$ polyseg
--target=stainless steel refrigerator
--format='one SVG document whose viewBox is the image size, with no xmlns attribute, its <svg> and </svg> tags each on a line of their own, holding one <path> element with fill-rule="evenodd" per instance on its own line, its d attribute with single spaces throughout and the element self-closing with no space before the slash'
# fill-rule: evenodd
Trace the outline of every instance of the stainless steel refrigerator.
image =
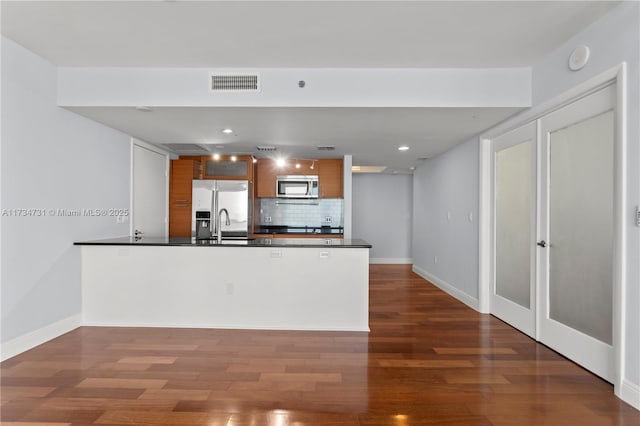
<svg viewBox="0 0 640 426">
<path fill-rule="evenodd" d="M 251 207 L 250 190 L 250 183 L 245 180 L 193 180 L 192 189 L 192 236 L 201 239 L 217 237 L 216 220 L 221 209 L 226 209 L 229 216 L 229 225 L 226 224 L 226 217 L 223 213 L 221 224 L 222 237 L 248 237 Z"/>
</svg>

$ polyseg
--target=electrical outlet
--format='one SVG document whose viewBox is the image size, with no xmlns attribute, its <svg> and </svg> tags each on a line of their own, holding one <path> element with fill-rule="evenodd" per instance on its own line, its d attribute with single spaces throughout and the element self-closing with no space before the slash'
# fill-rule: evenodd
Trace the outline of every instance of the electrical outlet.
<svg viewBox="0 0 640 426">
<path fill-rule="evenodd" d="M 327 223 L 331 223 L 332 221 L 332 217 L 330 216 L 326 216 L 325 218 L 325 222 Z"/>
<path fill-rule="evenodd" d="M 264 220 L 266 224 L 267 223 L 271 223 L 272 222 L 272 218 L 269 216 L 265 216 Z"/>
<path fill-rule="evenodd" d="M 282 251 L 280 250 L 272 250 L 270 253 L 270 257 L 273 258 L 282 258 Z"/>
</svg>

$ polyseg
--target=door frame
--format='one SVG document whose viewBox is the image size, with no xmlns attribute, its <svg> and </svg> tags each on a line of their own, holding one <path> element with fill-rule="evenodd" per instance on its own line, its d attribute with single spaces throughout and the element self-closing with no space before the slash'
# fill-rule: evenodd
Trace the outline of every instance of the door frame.
<svg viewBox="0 0 640 426">
<path fill-rule="evenodd" d="M 626 239 L 627 225 L 625 219 L 627 204 L 625 196 L 627 184 L 626 158 L 627 144 L 627 91 L 626 64 L 624 62 L 595 76 L 552 99 L 525 111 L 480 135 L 479 171 L 479 311 L 485 313 L 490 313 L 490 298 L 493 260 L 492 249 L 492 186 L 491 151 L 492 139 L 531 122 L 536 122 L 539 131 L 539 119 L 544 116 L 613 83 L 616 83 L 614 162 L 614 223 L 613 266 L 613 345 L 615 362 L 614 391 L 617 396 L 621 395 L 625 374 L 625 336 L 626 322 L 625 315 L 627 278 L 626 273 L 627 260 Z"/>
<path fill-rule="evenodd" d="M 161 155 L 165 156 L 165 177 L 164 188 L 166 204 L 165 205 L 165 215 L 164 219 L 165 235 L 169 235 L 168 231 L 169 225 L 168 217 L 169 215 L 169 170 L 171 153 L 159 147 L 138 139 L 132 137 L 130 141 L 130 199 L 129 210 L 130 214 L 129 221 L 129 236 L 133 236 L 134 232 L 133 215 L 134 179 L 134 151 L 136 146 L 152 151 Z"/>
</svg>

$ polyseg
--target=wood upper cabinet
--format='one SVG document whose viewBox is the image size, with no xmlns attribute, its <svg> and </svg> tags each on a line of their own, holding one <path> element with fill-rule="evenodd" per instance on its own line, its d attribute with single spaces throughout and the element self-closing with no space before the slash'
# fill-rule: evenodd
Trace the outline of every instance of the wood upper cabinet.
<svg viewBox="0 0 640 426">
<path fill-rule="evenodd" d="M 259 159 L 255 166 L 255 196 L 261 198 L 276 198 L 276 177 L 282 175 L 319 175 L 319 196 L 322 198 L 343 198 L 343 159 L 303 160 L 290 160 L 283 166 L 277 167 L 275 160 L 269 159 Z M 296 167 L 297 163 L 301 167 Z"/>
<path fill-rule="evenodd" d="M 255 165 L 255 193 L 256 197 L 271 198 L 276 198 L 276 176 L 283 174 L 282 169 L 277 166 L 275 160 L 269 159 L 259 159 Z"/>
<path fill-rule="evenodd" d="M 201 160 L 191 159 L 171 160 L 170 167 L 169 209 L 169 237 L 191 237 L 192 198 L 192 183 L 193 179 L 199 179 L 202 173 Z"/>
<path fill-rule="evenodd" d="M 319 198 L 343 198 L 343 159 L 321 159 L 317 161 L 317 165 L 319 180 Z"/>
<path fill-rule="evenodd" d="M 202 157 L 203 171 L 203 179 L 230 180 L 244 180 L 253 181 L 253 157 L 249 156 L 221 156 L 218 160 L 211 157 Z"/>
</svg>

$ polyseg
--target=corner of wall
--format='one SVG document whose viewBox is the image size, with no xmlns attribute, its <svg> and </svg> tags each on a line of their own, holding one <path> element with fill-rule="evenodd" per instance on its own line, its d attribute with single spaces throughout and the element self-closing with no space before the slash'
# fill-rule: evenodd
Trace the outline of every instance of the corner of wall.
<svg viewBox="0 0 640 426">
<path fill-rule="evenodd" d="M 479 300 L 460 290 L 451 284 L 417 266 L 413 265 L 412 270 L 417 274 L 429 282 L 478 312 L 480 309 Z"/>
<path fill-rule="evenodd" d="M 77 328 L 81 325 L 81 314 L 77 314 L 58 321 L 36 330 L 30 332 L 3 343 L 0 343 L 0 361 L 4 361 L 26 351 L 73 330 Z"/>
</svg>

